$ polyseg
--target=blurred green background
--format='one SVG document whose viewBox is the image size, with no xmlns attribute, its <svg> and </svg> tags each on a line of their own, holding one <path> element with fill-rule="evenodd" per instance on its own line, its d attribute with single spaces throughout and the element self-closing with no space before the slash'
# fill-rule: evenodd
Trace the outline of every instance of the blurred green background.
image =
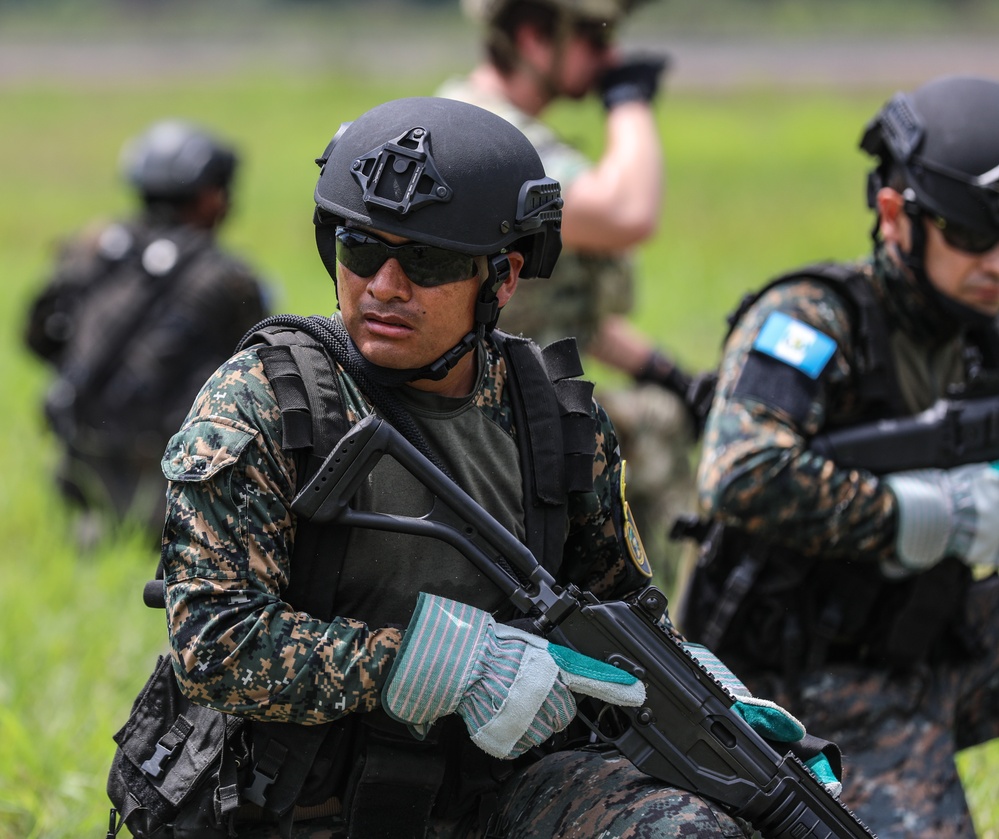
<svg viewBox="0 0 999 839">
<path fill-rule="evenodd" d="M 159 117 L 181 116 L 202 122 L 237 141 L 243 156 L 235 209 L 222 240 L 260 268 L 270 282 L 276 310 L 306 314 L 333 310 L 333 288 L 315 252 L 311 223 L 315 160 L 341 122 L 388 98 L 431 93 L 446 76 L 467 69 L 478 56 L 477 33 L 451 0 L 419 3 L 232 0 L 223 4 L 49 0 L 0 1 L 0 264 L 6 288 L 0 319 L 0 369 L 6 397 L 0 417 L 0 545 L 0 839 L 103 837 L 107 827 L 106 773 L 114 748 L 111 738 L 165 643 L 163 615 L 141 605 L 141 589 L 157 559 L 136 537 L 124 534 L 79 557 L 71 546 L 69 520 L 48 479 L 57 454 L 38 411 L 48 374 L 21 347 L 25 305 L 44 277 L 58 239 L 92 220 L 130 212 L 132 199 L 116 178 L 120 143 Z M 870 222 L 863 200 L 866 159 L 855 149 L 864 123 L 893 91 L 947 71 L 999 75 L 996 45 L 999 4 L 984 1 L 667 0 L 646 4 L 623 33 L 627 47 L 669 50 L 675 61 L 658 111 L 668 163 L 668 197 L 660 234 L 640 252 L 641 283 L 635 321 L 691 367 L 715 364 L 727 314 L 743 294 L 777 272 L 817 258 L 858 256 L 868 248 Z M 960 756 L 981 837 L 999 837 L 999 806 L 994 797 L 999 748 L 994 744 Z M 602 144 L 600 107 L 591 101 L 557 107 L 549 117 L 564 135 L 596 156 Z"/>
</svg>

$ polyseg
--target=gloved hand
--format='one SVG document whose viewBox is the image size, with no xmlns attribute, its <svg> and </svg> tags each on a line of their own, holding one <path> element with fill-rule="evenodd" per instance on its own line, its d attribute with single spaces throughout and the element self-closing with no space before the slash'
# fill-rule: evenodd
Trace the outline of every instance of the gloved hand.
<svg viewBox="0 0 999 839">
<path fill-rule="evenodd" d="M 651 382 L 659 385 L 685 399 L 693 381 L 691 376 L 679 368 L 675 362 L 659 350 L 653 350 L 643 366 L 634 377 L 637 382 Z"/>
<path fill-rule="evenodd" d="M 731 709 L 744 719 L 761 737 L 775 743 L 796 744 L 806 738 L 806 729 L 802 723 L 777 703 L 755 697 L 730 669 L 707 648 L 702 645 L 684 642 L 684 649 L 737 699 Z M 809 748 L 807 755 L 803 754 L 805 764 L 832 795 L 838 797 L 842 789 L 841 779 L 837 775 L 825 754 L 815 748 Z M 816 743 L 825 743 L 811 738 Z"/>
<path fill-rule="evenodd" d="M 638 706 L 645 700 L 645 687 L 637 678 L 615 667 L 516 628 L 498 624 L 487 612 L 444 598 L 422 592 L 381 698 L 386 712 L 396 720 L 407 723 L 417 736 L 422 736 L 431 722 L 456 711 L 463 719 L 475 744 L 497 758 L 514 758 L 565 728 L 575 716 L 576 705 L 572 690 L 617 705 Z"/>
<path fill-rule="evenodd" d="M 896 553 L 902 569 L 910 572 L 926 570 L 946 556 L 955 556 L 970 565 L 999 566 L 999 473 L 997 464 L 975 463 L 946 470 L 929 469 L 895 473 L 884 478 L 897 500 L 898 520 L 896 540 Z"/>
<path fill-rule="evenodd" d="M 661 80 L 669 63 L 668 56 L 641 55 L 624 59 L 619 65 L 607 69 L 598 81 L 597 90 L 606 109 L 610 110 L 618 105 L 631 101 L 651 102 L 657 94 Z"/>
</svg>

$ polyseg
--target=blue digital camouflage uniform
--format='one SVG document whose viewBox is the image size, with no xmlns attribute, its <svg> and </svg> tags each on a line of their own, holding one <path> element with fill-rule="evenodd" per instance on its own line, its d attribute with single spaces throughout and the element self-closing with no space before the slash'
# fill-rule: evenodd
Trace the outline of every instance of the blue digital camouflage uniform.
<svg viewBox="0 0 999 839">
<path fill-rule="evenodd" d="M 274 395 L 256 351 L 250 347 L 226 363 L 204 386 L 181 431 L 171 440 L 162 464 L 171 484 L 163 547 L 170 633 L 177 676 L 183 691 L 202 704 L 259 719 L 315 724 L 375 710 L 417 596 L 417 588 L 401 594 L 391 583 L 425 559 L 434 563 L 415 584 L 429 592 L 453 596 L 452 584 L 468 584 L 467 570 L 450 564 L 447 545 L 419 546 L 410 538 L 390 556 L 377 555 L 368 541 L 364 557 L 351 557 L 350 542 L 343 563 L 385 561 L 385 597 L 397 597 L 389 622 L 369 625 L 350 613 L 327 622 L 297 611 L 280 597 L 292 573 L 296 522 L 289 508 L 296 484 L 295 463 L 281 448 L 281 421 Z M 542 760 L 503 791 L 507 805 L 499 812 L 511 824 L 504 836 L 594 836 L 587 824 L 606 824 L 606 836 L 743 836 L 737 824 L 692 795 L 666 788 L 639 773 L 626 761 L 604 762 L 600 756 L 570 753 Z M 577 494 L 570 503 L 568 539 L 560 579 L 570 579 L 604 597 L 621 595 L 647 582 L 648 569 L 625 548 L 621 537 L 620 458 L 612 425 L 600 410 L 592 494 Z M 444 401 L 434 409 L 426 399 L 413 414 L 421 429 L 432 433 L 434 419 L 449 424 L 470 416 L 482 433 L 466 447 L 438 453 L 461 485 L 498 517 L 516 517 L 516 505 L 489 498 L 467 469 L 474 469 L 486 435 L 497 451 L 513 433 L 504 362 L 492 346 L 479 354 L 479 384 L 470 398 Z M 340 370 L 347 417 L 351 423 L 371 412 L 370 404 L 347 374 Z M 335 819 L 296 825 L 297 836 L 331 836 L 342 825 Z M 478 836 L 474 823 L 431 824 L 434 836 Z M 373 613 L 385 613 L 385 602 L 371 603 L 342 585 L 337 591 Z M 272 836 L 269 826 L 249 824 L 240 836 Z M 505 463 L 513 487 L 520 487 L 518 460 Z M 468 590 L 496 607 L 497 596 L 474 586 Z M 551 790 L 572 788 L 572 795 L 552 799 Z M 654 811 L 665 815 L 658 826 L 650 824 Z"/>
<path fill-rule="evenodd" d="M 690 457 L 694 430 L 687 410 L 679 397 L 654 383 L 635 384 L 598 389 L 597 396 L 615 425 L 628 466 L 628 494 L 653 565 L 665 586 L 673 585 L 682 550 L 666 537 L 675 516 L 694 507 L 694 486 Z M 503 309 L 502 329 L 527 336 L 542 346 L 566 336 L 574 336 L 584 353 L 595 336 L 601 320 L 610 315 L 626 316 L 635 309 L 635 265 L 632 253 L 602 254 L 564 249 L 550 278 L 521 282 L 515 295 Z M 579 176 L 594 165 L 582 152 L 557 135 L 548 125 L 513 106 L 505 99 L 480 91 L 466 79 L 452 79 L 442 86 L 437 95 L 468 102 L 496 113 L 521 130 L 539 153 L 547 175 L 559 181 L 564 195 Z"/>
<path fill-rule="evenodd" d="M 808 450 L 808 439 L 826 427 L 856 423 L 860 401 L 856 388 L 857 350 L 850 306 L 826 283 L 805 281 L 783 283 L 764 293 L 739 321 L 726 344 L 717 394 L 707 426 L 698 479 L 701 504 L 711 517 L 790 548 L 805 562 L 840 563 L 847 560 L 876 561 L 893 556 L 896 510 L 893 496 L 878 478 L 864 470 L 846 469 Z M 867 664 L 846 656 L 792 679 L 739 660 L 744 641 L 716 649 L 756 693 L 774 698 L 802 720 L 810 732 L 837 742 L 844 752 L 845 772 L 842 800 L 881 837 L 963 837 L 975 835 L 954 761 L 955 751 L 999 736 L 999 585 L 994 575 L 973 585 L 966 606 L 967 624 L 976 634 L 981 653 L 970 662 L 944 661 L 899 671 Z M 912 413 L 923 410 L 944 394 L 948 384 L 964 381 L 962 334 L 949 327 L 902 271 L 880 254 L 873 263 L 859 266 L 871 278 L 892 331 L 890 339 L 902 394 Z M 791 370 L 818 369 L 813 385 L 795 385 L 794 373 L 777 371 L 770 388 L 745 385 L 744 372 L 762 353 Z M 768 325 L 783 324 L 776 342 L 763 337 Z M 788 625 L 782 614 L 771 615 L 777 635 Z"/>
</svg>

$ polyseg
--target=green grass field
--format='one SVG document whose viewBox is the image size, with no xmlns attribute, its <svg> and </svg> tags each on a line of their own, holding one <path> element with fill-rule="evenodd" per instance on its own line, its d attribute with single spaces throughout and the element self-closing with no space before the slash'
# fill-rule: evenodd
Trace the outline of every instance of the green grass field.
<svg viewBox="0 0 999 839">
<path fill-rule="evenodd" d="M 41 423 L 38 405 L 46 383 L 45 371 L 21 349 L 20 336 L 26 302 L 43 277 L 56 239 L 98 215 L 125 212 L 130 200 L 114 176 L 119 143 L 157 117 L 176 114 L 199 120 L 239 139 L 246 161 L 238 191 L 238 206 L 223 238 L 262 269 L 272 282 L 277 310 L 307 314 L 334 309 L 333 289 L 314 250 L 311 224 L 312 192 L 318 170 L 313 162 L 341 121 L 388 97 L 430 92 L 439 80 L 413 75 L 396 84 L 356 77 L 243 72 L 239 77 L 110 87 L 19 85 L 0 89 L 0 248 L 7 302 L 0 313 L 0 367 L 6 397 L 0 420 L 0 542 L 4 547 L 0 593 L 0 839 L 63 839 L 105 836 L 107 813 L 104 785 L 113 750 L 112 736 L 165 644 L 164 616 L 141 605 L 141 588 L 154 569 L 155 557 L 138 539 L 125 536 L 78 557 L 69 541 L 69 522 L 48 480 L 56 452 Z M 865 160 L 855 149 L 862 125 L 891 90 L 847 94 L 828 91 L 781 92 L 748 89 L 711 96 L 670 92 L 659 109 L 669 162 L 669 197 L 661 234 L 641 252 L 641 289 L 636 321 L 692 367 L 715 363 L 725 318 L 740 296 L 776 272 L 816 258 L 853 256 L 866 250 L 870 220 L 863 206 Z M 999 837 L 999 809 L 994 796 L 999 744 L 962 755 L 961 765 L 982 837 Z M 580 113 L 561 108 L 551 117 L 564 133 L 596 154 L 600 147 L 599 111 L 589 104 Z"/>
</svg>

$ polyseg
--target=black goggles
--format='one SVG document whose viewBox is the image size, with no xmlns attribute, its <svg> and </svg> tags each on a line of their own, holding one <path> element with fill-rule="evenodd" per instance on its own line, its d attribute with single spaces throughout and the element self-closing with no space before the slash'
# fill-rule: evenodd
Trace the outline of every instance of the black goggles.
<svg viewBox="0 0 999 839">
<path fill-rule="evenodd" d="M 477 275 L 478 267 L 473 256 L 438 247 L 415 242 L 392 245 L 371 234 L 352 228 L 336 227 L 336 259 L 346 269 L 363 278 L 368 278 L 374 275 L 388 259 L 397 259 L 409 280 L 420 287 L 433 287 L 469 279 Z"/>
<path fill-rule="evenodd" d="M 983 254 L 993 249 L 999 242 L 999 228 L 985 231 L 952 222 L 941 216 L 932 214 L 926 214 L 932 224 L 940 230 L 945 241 L 953 248 L 972 254 Z"/>
</svg>

